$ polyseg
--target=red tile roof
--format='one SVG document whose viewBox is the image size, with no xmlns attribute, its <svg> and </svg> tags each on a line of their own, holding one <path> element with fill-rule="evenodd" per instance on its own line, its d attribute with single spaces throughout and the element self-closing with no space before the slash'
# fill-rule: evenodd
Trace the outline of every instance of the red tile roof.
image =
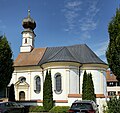
<svg viewBox="0 0 120 113">
<path fill-rule="evenodd" d="M 25 52 L 20 53 L 14 62 L 14 66 L 27 66 L 34 65 L 38 65 L 38 64 L 40 61 L 42 57 L 43 56 L 46 49 L 47 48 L 35 48 L 30 52 L 23 53 Z"/>
<path fill-rule="evenodd" d="M 106 73 L 106 78 L 107 82 L 114 81 L 119 81 L 115 78 L 117 77 L 113 74 L 111 74 L 111 73 L 108 69 Z"/>
</svg>

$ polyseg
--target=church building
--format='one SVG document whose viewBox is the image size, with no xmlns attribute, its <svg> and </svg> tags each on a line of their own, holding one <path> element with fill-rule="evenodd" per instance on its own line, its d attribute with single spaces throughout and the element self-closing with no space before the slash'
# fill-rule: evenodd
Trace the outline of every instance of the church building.
<svg viewBox="0 0 120 113">
<path fill-rule="evenodd" d="M 38 105 L 42 105 L 43 99 L 43 84 L 45 79 L 46 71 L 47 70 L 51 70 L 52 85 L 53 93 L 53 100 L 55 101 L 55 105 L 58 106 L 70 106 L 72 102 L 78 99 L 81 100 L 82 98 L 82 92 L 83 76 L 85 69 L 87 73 L 91 73 L 94 85 L 94 88 L 96 96 L 97 103 L 101 107 L 100 103 L 105 101 L 106 99 L 107 90 L 106 85 L 106 69 L 108 68 L 107 64 L 100 59 L 86 44 L 80 44 L 76 45 L 55 47 L 39 48 L 35 48 L 34 45 L 35 36 L 34 30 L 36 26 L 36 24 L 34 20 L 30 17 L 30 11 L 28 11 L 28 16 L 22 20 L 22 25 L 24 29 L 22 32 L 22 43 L 20 48 L 20 52 L 18 56 L 14 62 L 14 70 L 10 84 L 14 84 L 15 90 L 15 98 L 17 101 L 26 102 L 27 104 Z"/>
</svg>

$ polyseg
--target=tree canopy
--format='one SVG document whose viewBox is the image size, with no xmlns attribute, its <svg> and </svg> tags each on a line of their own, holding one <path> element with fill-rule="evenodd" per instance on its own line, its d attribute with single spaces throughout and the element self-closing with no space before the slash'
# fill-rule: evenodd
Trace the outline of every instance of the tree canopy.
<svg viewBox="0 0 120 113">
<path fill-rule="evenodd" d="M 11 79 L 14 68 L 13 65 L 12 53 L 11 48 L 5 36 L 0 36 L 0 90 L 4 89 L 9 83 Z"/>
<path fill-rule="evenodd" d="M 115 15 L 110 22 L 108 27 L 109 37 L 109 43 L 106 53 L 106 55 L 109 67 L 118 80 L 120 81 L 120 8 L 116 10 L 116 14 Z"/>
</svg>

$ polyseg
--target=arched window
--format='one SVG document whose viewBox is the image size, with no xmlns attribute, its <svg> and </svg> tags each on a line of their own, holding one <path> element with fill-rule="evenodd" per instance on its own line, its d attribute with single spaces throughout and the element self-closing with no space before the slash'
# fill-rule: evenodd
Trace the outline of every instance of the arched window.
<svg viewBox="0 0 120 113">
<path fill-rule="evenodd" d="M 61 74 L 60 73 L 56 73 L 55 76 L 55 92 L 57 93 L 61 93 L 62 91 L 62 81 Z"/>
<path fill-rule="evenodd" d="M 21 77 L 20 76 L 18 80 L 22 83 L 26 81 L 26 78 L 22 76 Z"/>
<path fill-rule="evenodd" d="M 35 88 L 34 89 L 35 93 L 38 93 L 36 94 L 40 93 L 41 87 L 41 81 L 39 76 L 36 76 L 34 82 Z"/>
</svg>

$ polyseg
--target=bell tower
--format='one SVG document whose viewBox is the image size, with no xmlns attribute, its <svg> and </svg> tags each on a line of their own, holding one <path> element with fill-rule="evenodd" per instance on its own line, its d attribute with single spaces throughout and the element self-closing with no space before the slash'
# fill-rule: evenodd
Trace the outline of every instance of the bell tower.
<svg viewBox="0 0 120 113">
<path fill-rule="evenodd" d="M 31 52 L 34 47 L 34 41 L 36 34 L 35 36 L 34 30 L 36 26 L 36 24 L 34 20 L 30 17 L 30 10 L 28 10 L 28 16 L 27 17 L 23 19 L 22 24 L 22 25 L 24 29 L 22 32 L 22 44 L 20 48 L 20 52 Z"/>
</svg>

